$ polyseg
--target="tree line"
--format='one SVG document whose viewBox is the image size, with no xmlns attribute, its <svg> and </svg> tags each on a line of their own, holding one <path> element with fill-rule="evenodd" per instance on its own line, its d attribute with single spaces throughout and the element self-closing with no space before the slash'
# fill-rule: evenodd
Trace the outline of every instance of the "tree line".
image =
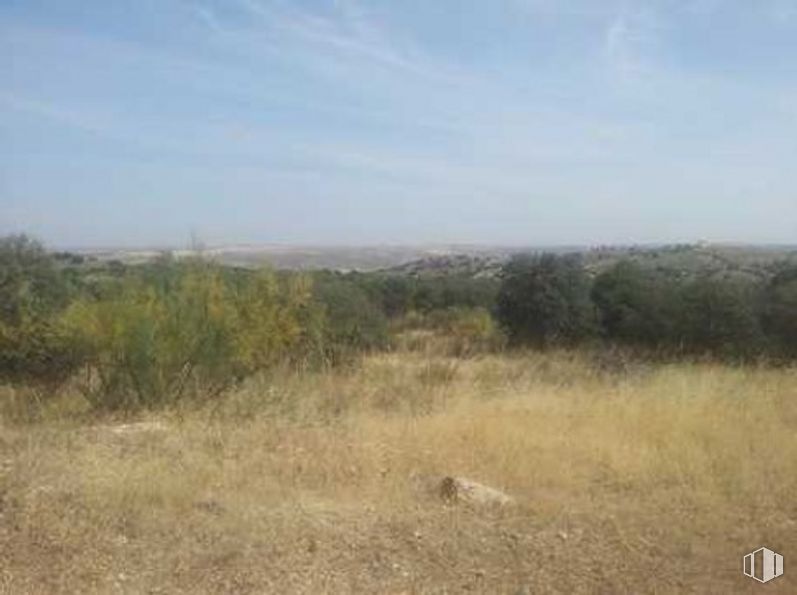
<svg viewBox="0 0 797 595">
<path fill-rule="evenodd" d="M 625 259 L 594 275 L 577 256 L 535 255 L 516 256 L 507 263 L 500 278 L 476 278 L 455 275 L 421 278 L 380 273 L 282 272 L 225 267 L 198 258 L 176 259 L 166 254 L 146 264 L 90 263 L 80 256 L 47 252 L 40 243 L 25 236 L 0 237 L 0 383 L 23 387 L 38 399 L 55 393 L 67 382 L 97 408 L 131 409 L 213 397 L 252 376 L 284 365 L 299 370 L 346 365 L 365 352 L 390 348 L 396 331 L 423 324 L 452 338 L 452 353 L 465 354 L 481 348 L 570 346 L 599 341 L 627 345 L 642 353 L 669 355 L 709 354 L 716 357 L 789 359 L 797 356 L 797 266 L 783 265 L 765 280 L 734 275 L 688 276 L 672 270 L 658 270 Z"/>
<path fill-rule="evenodd" d="M 797 356 L 797 265 L 782 263 L 768 279 L 735 274 L 731 271 L 702 275 L 687 275 L 675 270 L 645 267 L 629 259 L 622 260 L 596 275 L 590 275 L 579 256 L 544 254 L 517 256 L 506 265 L 495 308 L 496 316 L 507 333 L 511 344 L 545 346 L 560 344 L 570 345 L 597 340 L 628 345 L 647 352 L 668 355 L 706 354 L 719 357 L 742 358 L 762 357 L 791 358 Z"/>
<path fill-rule="evenodd" d="M 390 347 L 390 324 L 412 313 L 452 312 L 491 305 L 498 287 L 495 281 L 457 279 L 419 280 L 379 274 L 321 272 L 303 273 L 225 267 L 200 258 L 176 259 L 166 253 L 147 264 L 91 263 L 78 255 L 48 252 L 39 241 L 20 235 L 0 238 L 0 383 L 23 387 L 39 399 L 56 393 L 67 382 L 97 408 L 125 410 L 213 397 L 252 376 L 282 366 L 301 370 L 346 365 L 362 353 Z M 464 327 L 449 316 L 438 323 L 459 331 Z M 465 322 L 483 329 L 484 318 L 470 316 Z"/>
</svg>

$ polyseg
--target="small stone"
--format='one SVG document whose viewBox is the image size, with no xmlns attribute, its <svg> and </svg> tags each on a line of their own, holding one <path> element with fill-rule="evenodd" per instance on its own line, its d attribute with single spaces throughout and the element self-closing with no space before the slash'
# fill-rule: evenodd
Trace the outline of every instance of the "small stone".
<svg viewBox="0 0 797 595">
<path fill-rule="evenodd" d="M 439 485 L 439 494 L 442 499 L 448 503 L 463 502 L 473 505 L 486 506 L 502 506 L 514 503 L 514 499 L 508 495 L 496 489 L 462 477 L 453 477 L 447 476 L 442 479 Z"/>
</svg>

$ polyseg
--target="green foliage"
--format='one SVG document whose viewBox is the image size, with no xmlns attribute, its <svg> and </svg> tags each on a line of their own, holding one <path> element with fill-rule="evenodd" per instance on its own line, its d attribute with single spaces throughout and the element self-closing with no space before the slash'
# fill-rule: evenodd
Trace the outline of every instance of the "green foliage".
<svg viewBox="0 0 797 595">
<path fill-rule="evenodd" d="M 0 238 L 0 380 L 14 384 L 28 384 L 43 390 L 52 391 L 70 376 L 80 362 L 69 337 L 60 324 L 59 315 L 69 296 L 69 286 L 54 260 L 39 243 L 23 235 Z"/>
<path fill-rule="evenodd" d="M 499 286 L 498 280 L 491 278 L 473 278 L 465 276 L 447 276 L 419 278 L 378 273 L 357 273 L 345 276 L 350 281 L 360 287 L 379 308 L 388 319 L 402 318 L 413 312 L 426 313 L 458 307 L 492 309 Z"/>
<path fill-rule="evenodd" d="M 702 277 L 694 280 L 684 285 L 681 294 L 681 307 L 678 312 L 684 347 L 691 351 L 712 352 L 720 355 L 735 356 L 754 355 L 761 352 L 763 348 L 764 337 L 760 322 L 759 306 L 760 302 L 758 287 L 755 283 L 739 280 Z"/>
<path fill-rule="evenodd" d="M 532 344 L 542 346 L 564 343 L 572 343 L 592 335 L 595 330 L 594 309 L 590 299 L 590 283 L 578 257 L 544 254 L 540 256 L 523 255 L 514 257 L 504 269 L 504 278 L 497 300 L 497 318 L 506 331 L 511 344 Z"/>
<path fill-rule="evenodd" d="M 0 322 L 0 380 L 16 385 L 21 385 L 33 388 L 39 393 L 52 393 L 70 377 L 82 362 L 80 355 L 71 336 L 57 320 L 42 318 L 26 318 L 20 324 L 12 326 Z"/>
<path fill-rule="evenodd" d="M 21 325 L 24 319 L 44 317 L 57 311 L 65 305 L 70 294 L 64 278 L 56 267 L 54 259 L 48 254 L 40 243 L 23 235 L 0 238 L 0 322 L 13 326 Z"/>
<path fill-rule="evenodd" d="M 415 281 L 408 277 L 359 274 L 353 277 L 354 281 L 359 283 L 370 296 L 373 301 L 378 305 L 385 316 L 392 319 L 404 316 L 413 309 L 413 298 L 415 287 Z"/>
<path fill-rule="evenodd" d="M 168 405 L 184 399 L 210 399 L 251 375 L 285 365 L 296 369 L 349 362 L 358 354 L 389 346 L 389 330 L 433 338 L 429 345 L 452 355 L 467 356 L 502 348 L 506 340 L 515 345 L 573 344 L 601 334 L 605 340 L 674 354 L 703 353 L 742 358 L 767 353 L 797 358 L 797 267 L 784 265 L 763 275 L 726 271 L 701 276 L 679 269 L 647 266 L 641 261 L 621 261 L 591 279 L 579 257 L 549 255 L 516 257 L 507 264 L 500 280 L 462 275 L 413 277 L 375 273 L 316 273 L 311 276 L 218 266 L 198 259 L 179 260 L 166 253 L 147 264 L 135 266 L 91 261 L 65 253 L 50 256 L 39 243 L 24 236 L 0 238 L 0 381 L 27 388 L 38 399 L 71 380 L 96 408 L 121 410 Z"/>
<path fill-rule="evenodd" d="M 324 343 L 326 347 L 325 357 L 331 362 L 335 363 L 346 360 L 356 353 L 384 348 L 388 344 L 387 321 L 382 311 L 365 290 L 351 278 L 343 275 L 327 273 L 316 275 L 314 286 L 315 298 L 323 308 L 325 315 Z"/>
<path fill-rule="evenodd" d="M 454 307 L 446 310 L 438 310 L 429 316 L 431 320 L 432 327 L 441 331 L 448 340 L 448 351 L 451 355 L 460 356 L 467 356 L 499 350 L 504 346 L 505 336 L 488 310 L 479 307 L 475 308 Z"/>
<path fill-rule="evenodd" d="M 592 298 L 598 310 L 604 336 L 611 340 L 671 352 L 713 353 L 725 356 L 742 356 L 760 354 L 765 347 L 765 340 L 760 321 L 760 291 L 757 282 L 742 277 L 718 276 L 704 276 L 682 279 L 669 272 L 644 268 L 634 262 L 623 260 L 597 276 L 592 289 Z"/>
<path fill-rule="evenodd" d="M 299 277 L 280 282 L 270 271 L 259 272 L 236 284 L 227 281 L 219 268 L 200 262 L 192 262 L 185 265 L 172 265 L 152 276 L 150 271 L 142 277 L 130 276 L 123 281 L 115 295 L 98 299 L 81 299 L 72 304 L 64 319 L 86 356 L 87 380 L 84 386 L 86 395 L 96 406 L 114 409 L 159 406 L 187 398 L 213 397 L 249 375 L 307 353 L 313 331 L 308 325 L 320 322 L 305 311 L 313 307 L 309 283 Z"/>
<path fill-rule="evenodd" d="M 783 266 L 773 277 L 765 289 L 763 301 L 764 312 L 763 317 L 764 328 L 772 338 L 779 351 L 790 356 L 797 356 L 797 265 Z"/>
<path fill-rule="evenodd" d="M 660 272 L 644 269 L 633 261 L 623 260 L 596 277 L 590 294 L 598 310 L 598 314 L 604 336 L 623 342 L 660 347 L 677 345 L 681 339 L 677 313 L 681 310 L 680 284 L 677 280 Z"/>
<path fill-rule="evenodd" d="M 413 309 L 425 313 L 436 311 L 443 311 L 455 308 L 478 308 L 489 309 L 493 307 L 498 290 L 499 285 L 498 281 L 492 278 L 474 278 L 459 276 L 449 276 L 445 277 L 438 277 L 422 278 L 415 280 L 415 285 L 413 299 Z"/>
</svg>

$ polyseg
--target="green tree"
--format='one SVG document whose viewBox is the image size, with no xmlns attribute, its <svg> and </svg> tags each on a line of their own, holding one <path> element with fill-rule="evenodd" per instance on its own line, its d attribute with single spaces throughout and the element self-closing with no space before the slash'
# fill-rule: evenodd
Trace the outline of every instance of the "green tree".
<svg viewBox="0 0 797 595">
<path fill-rule="evenodd" d="M 772 338 L 779 351 L 793 357 L 797 356 L 797 265 L 782 266 L 765 288 L 763 302 L 763 324 L 768 336 Z"/>
<path fill-rule="evenodd" d="M 12 235 L 0 239 L 0 322 L 13 326 L 21 324 L 25 318 L 47 316 L 63 307 L 69 298 L 69 291 L 64 278 L 56 266 L 54 258 L 48 254 L 42 244 L 24 235 Z"/>
<path fill-rule="evenodd" d="M 347 360 L 356 353 L 384 348 L 388 344 L 387 322 L 385 316 L 379 307 L 360 286 L 347 277 L 334 274 L 324 274 L 316 277 L 314 285 L 315 298 L 323 309 L 325 316 L 325 329 L 324 333 L 325 357 L 332 363 Z"/>
<path fill-rule="evenodd" d="M 680 304 L 679 282 L 671 276 L 655 271 L 647 270 L 630 260 L 622 260 L 597 276 L 592 287 L 591 296 L 596 306 L 603 335 L 612 340 L 654 347 L 673 346 L 679 342 L 678 315 Z"/>
<path fill-rule="evenodd" d="M 60 322 L 60 313 L 69 298 L 69 287 L 63 274 L 57 267 L 53 258 L 40 243 L 22 234 L 0 238 L 0 379 L 10 383 L 30 385 L 40 393 L 51 391 L 68 378 L 79 363 L 79 356 Z"/>
<path fill-rule="evenodd" d="M 688 350 L 732 356 L 754 355 L 763 352 L 764 335 L 760 323 L 760 292 L 756 283 L 740 279 L 700 277 L 684 285 L 682 292 L 682 306 L 679 319 L 684 345 Z"/>
<path fill-rule="evenodd" d="M 590 299 L 590 281 L 578 257 L 544 254 L 540 256 L 525 255 L 513 257 L 504 269 L 502 283 L 497 299 L 497 317 L 512 344 L 533 344 L 543 346 L 560 343 L 572 343 L 589 336 L 595 331 L 595 311 Z"/>
<path fill-rule="evenodd" d="M 493 309 L 500 282 L 492 278 L 474 278 L 458 275 L 447 275 L 443 276 L 417 279 L 412 301 L 413 309 L 426 314 L 438 310 L 447 310 L 453 308 L 480 308 Z"/>
</svg>

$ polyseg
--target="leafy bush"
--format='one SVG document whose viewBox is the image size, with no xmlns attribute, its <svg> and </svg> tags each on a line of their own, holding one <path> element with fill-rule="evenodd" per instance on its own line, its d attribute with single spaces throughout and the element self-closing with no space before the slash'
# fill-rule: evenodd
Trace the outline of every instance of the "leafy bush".
<svg viewBox="0 0 797 595">
<path fill-rule="evenodd" d="M 13 326 L 0 322 L 0 379 L 13 385 L 33 388 L 39 398 L 52 394 L 74 373 L 83 362 L 81 354 L 70 335 L 57 320 L 40 318 L 23 320 L 20 324 Z"/>
<path fill-rule="evenodd" d="M 797 356 L 797 265 L 782 267 L 773 277 L 765 289 L 763 300 L 763 324 L 766 331 L 771 338 L 780 352 L 790 356 Z"/>
<path fill-rule="evenodd" d="M 54 258 L 49 255 L 40 243 L 23 235 L 17 235 L 0 238 L 0 322 L 13 327 L 22 324 L 24 319 L 45 317 L 59 311 L 69 300 L 69 289 L 65 279 L 56 266 Z"/>
<path fill-rule="evenodd" d="M 134 277 L 125 279 L 115 296 L 98 299 L 82 299 L 73 303 L 66 315 L 66 321 L 86 357 L 88 383 L 84 386 L 86 395 L 96 406 L 114 409 L 158 406 L 184 398 L 213 397 L 249 375 L 300 355 L 307 355 L 313 331 L 305 325 L 316 320 L 304 311 L 312 307 L 310 286 L 298 278 L 281 283 L 269 272 L 259 272 L 236 286 L 225 282 L 220 269 L 196 261 L 186 266 L 175 267 L 156 284 Z"/>
<path fill-rule="evenodd" d="M 591 293 L 591 297 L 597 308 L 602 331 L 605 337 L 622 342 L 659 347 L 676 345 L 679 341 L 678 312 L 681 307 L 678 282 L 660 273 L 644 269 L 631 261 L 621 261 L 596 277 Z"/>
<path fill-rule="evenodd" d="M 325 315 L 324 341 L 326 358 L 331 364 L 349 360 L 355 353 L 385 348 L 388 343 L 387 322 L 385 316 L 377 305 L 361 287 L 345 276 L 333 274 L 323 274 L 316 277 L 314 285 L 315 298 L 322 307 Z"/>
<path fill-rule="evenodd" d="M 497 299 L 497 316 L 512 344 L 532 344 L 543 346 L 560 343 L 572 343 L 589 336 L 595 332 L 595 319 L 594 308 L 590 299 L 590 283 L 578 257 L 544 254 L 540 256 L 523 255 L 514 257 L 504 269 L 504 278 Z"/>
<path fill-rule="evenodd" d="M 499 284 L 498 280 L 491 278 L 475 278 L 459 275 L 420 278 L 388 274 L 378 273 L 354 273 L 344 278 L 361 288 L 386 317 L 394 320 L 408 315 L 412 312 L 428 313 L 458 307 L 472 308 L 479 307 L 489 309 L 493 307 Z"/>
<path fill-rule="evenodd" d="M 448 351 L 451 355 L 460 356 L 466 356 L 499 350 L 504 346 L 505 336 L 489 312 L 483 308 L 453 308 L 446 310 L 438 311 L 431 315 L 432 326 L 443 332 L 444 336 L 448 338 Z"/>
<path fill-rule="evenodd" d="M 597 276 L 593 286 L 592 298 L 598 309 L 603 335 L 610 340 L 672 353 L 712 353 L 723 356 L 748 356 L 762 353 L 765 348 L 765 339 L 760 320 L 760 288 L 756 282 L 738 276 L 682 278 L 671 272 L 646 269 L 630 261 L 622 261 Z"/>
<path fill-rule="evenodd" d="M 473 278 L 462 276 L 444 276 L 418 279 L 415 282 L 415 288 L 412 300 L 413 309 L 425 313 L 456 308 L 478 308 L 491 309 L 494 305 L 500 282 L 492 278 Z"/>
<path fill-rule="evenodd" d="M 40 243 L 22 235 L 0 238 L 0 380 L 17 385 L 28 385 L 40 392 L 53 391 L 73 373 L 80 361 L 69 336 L 60 323 L 59 315 L 69 296 L 69 286 L 64 277 L 55 265 L 55 261 L 44 249 Z"/>
<path fill-rule="evenodd" d="M 746 356 L 761 353 L 764 347 L 764 337 L 760 322 L 759 297 L 758 287 L 753 283 L 740 280 L 709 278 L 698 278 L 684 285 L 682 290 L 681 307 L 678 313 L 684 347 L 691 351 L 708 352 L 726 356 Z"/>
</svg>

